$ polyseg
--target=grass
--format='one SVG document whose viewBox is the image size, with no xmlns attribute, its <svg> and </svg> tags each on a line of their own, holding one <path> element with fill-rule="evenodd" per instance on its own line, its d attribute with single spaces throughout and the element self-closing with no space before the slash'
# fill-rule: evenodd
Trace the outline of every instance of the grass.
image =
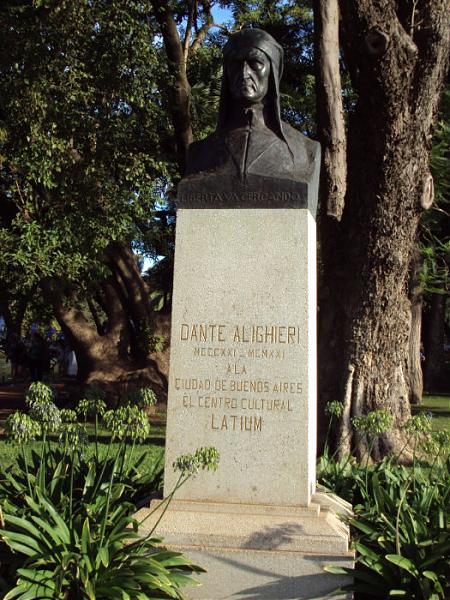
<svg viewBox="0 0 450 600">
<path fill-rule="evenodd" d="M 151 424 L 151 431 L 150 440 L 164 440 L 166 428 L 165 424 Z M 110 435 L 109 431 L 99 426 L 98 434 L 99 438 L 103 440 L 106 444 L 109 441 Z M 95 428 L 93 423 L 81 423 L 85 425 L 89 436 L 93 436 Z M 0 427 L 2 426 L 2 422 L 0 420 Z"/>
<path fill-rule="evenodd" d="M 143 454 L 147 455 L 140 469 L 142 471 L 149 470 L 159 458 L 163 456 L 164 452 L 164 446 L 160 444 L 156 444 L 148 441 L 147 443 L 136 445 L 133 454 L 135 461 Z M 4 440 L 0 440 L 0 470 L 4 470 L 12 466 L 17 462 L 17 458 L 20 452 L 19 447 Z M 42 447 L 41 442 L 35 442 L 32 444 L 27 444 L 25 452 L 30 457 L 32 449 L 39 453 Z M 99 452 L 100 456 L 105 456 L 107 452 L 108 443 L 102 442 L 99 445 Z M 119 447 L 119 443 L 112 443 L 110 451 L 110 456 L 114 456 Z M 90 444 L 86 451 L 86 457 L 93 453 L 94 449 L 94 445 Z M 52 442 L 52 444 L 57 444 L 57 442 Z"/>
<path fill-rule="evenodd" d="M 421 412 L 431 413 L 432 417 L 432 426 L 434 431 L 445 430 L 450 430 L 450 395 L 446 396 L 440 395 L 424 395 L 422 404 L 412 407 L 413 414 L 417 414 Z"/>
<path fill-rule="evenodd" d="M 142 469 L 150 468 L 158 458 L 164 454 L 165 429 L 165 425 L 152 425 L 149 439 L 144 443 L 140 444 L 136 444 L 133 454 L 135 461 L 143 454 L 148 454 L 142 465 Z M 0 470 L 3 470 L 15 464 L 20 450 L 18 446 L 8 441 L 5 434 L 0 437 Z M 99 428 L 99 452 L 100 456 L 105 456 L 110 440 L 110 433 L 103 428 Z M 39 453 L 43 445 L 40 440 L 26 445 L 26 453 L 30 456 L 32 449 Z M 88 422 L 86 426 L 89 437 L 92 439 L 94 432 L 94 425 Z M 119 443 L 111 443 L 110 455 L 114 456 L 119 447 Z M 94 449 L 94 444 L 90 443 L 87 448 L 86 453 L 87 457 L 93 453 Z M 4 428 L 4 421 L 0 421 L 0 429 Z M 55 439 L 50 443 L 55 445 L 59 442 Z"/>
</svg>

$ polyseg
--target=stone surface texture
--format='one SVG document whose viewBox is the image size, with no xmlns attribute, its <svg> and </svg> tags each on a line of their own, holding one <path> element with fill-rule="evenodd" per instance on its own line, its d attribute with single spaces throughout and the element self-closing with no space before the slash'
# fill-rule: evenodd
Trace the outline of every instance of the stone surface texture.
<svg viewBox="0 0 450 600">
<path fill-rule="evenodd" d="M 353 555 L 348 549 L 348 532 L 346 527 L 329 506 L 339 506 L 340 512 L 345 513 L 352 507 L 334 496 L 320 493 L 316 495 L 308 507 L 293 507 L 174 501 L 165 516 L 159 533 L 164 535 L 165 542 L 173 549 L 183 551 L 196 563 L 208 571 L 198 577 L 202 587 L 186 590 L 189 598 L 201 600 L 238 599 L 248 598 L 273 600 L 296 599 L 321 599 L 344 583 L 345 579 L 328 574 L 323 570 L 326 565 L 351 566 Z M 152 503 L 153 514 L 144 523 L 143 532 L 149 531 L 162 512 L 158 508 L 159 500 Z M 149 509 L 142 509 L 137 515 L 137 519 L 144 519 L 149 513 Z M 348 594 L 342 594 L 336 598 L 350 598 Z"/>
<path fill-rule="evenodd" d="M 348 550 L 348 530 L 338 515 L 350 515 L 351 507 L 336 496 L 315 491 L 316 434 L 316 228 L 314 219 L 316 191 L 316 181 L 308 185 L 308 209 L 184 209 L 178 210 L 166 450 L 165 496 L 169 496 L 179 476 L 171 467 L 177 457 L 203 446 L 215 446 L 220 452 L 220 469 L 215 473 L 201 472 L 180 489 L 156 531 L 170 548 L 184 552 L 208 571 L 200 576 L 201 587 L 186 590 L 188 599 L 207 600 L 256 598 L 264 600 L 322 599 L 346 581 L 323 571 L 327 564 L 351 566 L 354 555 Z M 145 521 L 143 532 L 149 532 L 161 513 L 156 500 L 151 509 L 156 511 Z M 137 519 L 147 518 L 150 509 L 141 509 Z M 344 593 L 335 598 L 350 598 Z"/>
<path fill-rule="evenodd" d="M 348 566 L 348 559 L 317 554 L 306 554 L 260 551 L 211 551 L 206 552 L 194 549 L 188 553 L 192 560 L 206 568 L 208 572 L 195 578 L 202 584 L 197 588 L 186 589 L 187 597 L 193 600 L 325 600 L 330 592 L 349 582 L 344 579 L 324 572 L 325 565 Z M 350 600 L 353 596 L 349 593 L 341 593 L 333 596 L 333 600 Z M 208 573 L 215 573 L 214 578 L 208 577 Z"/>
<path fill-rule="evenodd" d="M 316 244 L 314 219 L 309 209 L 247 209 L 233 210 L 183 209 L 178 211 L 172 325 L 171 358 L 167 423 L 165 495 L 173 489 L 177 476 L 171 469 L 175 457 L 203 446 L 215 446 L 220 454 L 220 467 L 217 473 L 204 473 L 189 481 L 178 493 L 178 499 L 219 502 L 293 506 L 308 505 L 315 485 L 316 433 Z"/>
</svg>

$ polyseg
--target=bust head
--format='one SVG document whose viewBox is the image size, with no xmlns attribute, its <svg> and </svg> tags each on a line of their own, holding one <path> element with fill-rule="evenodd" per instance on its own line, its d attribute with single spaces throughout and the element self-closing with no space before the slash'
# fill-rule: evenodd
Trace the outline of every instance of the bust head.
<svg viewBox="0 0 450 600">
<path fill-rule="evenodd" d="M 189 151 L 186 173 L 188 177 L 202 174 L 213 179 L 212 187 L 219 185 L 224 189 L 233 189 L 233 185 L 245 185 L 258 190 L 269 177 L 288 181 L 306 181 L 311 176 L 316 149 L 303 135 L 281 120 L 279 84 L 283 68 L 283 49 L 271 35 L 259 29 L 246 29 L 230 36 L 223 49 L 223 74 L 218 123 L 215 132 L 203 140 L 192 144 Z"/>
<path fill-rule="evenodd" d="M 224 67 L 230 93 L 235 101 L 245 105 L 252 105 L 262 102 L 268 92 L 269 86 L 269 77 L 271 69 L 270 61 L 267 55 L 256 47 L 252 46 L 244 47 L 231 48 L 225 66 Z"/>
<path fill-rule="evenodd" d="M 268 119 L 268 126 L 284 140 L 280 115 L 279 84 L 283 68 L 283 49 L 271 35 L 261 29 L 245 29 L 230 36 L 223 49 L 223 65 L 224 69 L 219 114 L 218 130 L 226 128 L 233 108 L 237 106 L 250 107 L 256 104 L 264 103 Z"/>
<path fill-rule="evenodd" d="M 218 124 L 214 133 L 190 146 L 186 174 L 179 187 L 179 206 L 190 208 L 198 207 L 194 194 L 211 194 L 216 200 L 215 208 L 273 207 L 274 203 L 269 193 L 287 193 L 286 200 L 276 201 L 278 206 L 288 208 L 299 208 L 300 196 L 303 207 L 307 201 L 305 182 L 309 181 L 313 171 L 317 152 L 316 145 L 287 124 L 281 121 L 279 84 L 283 68 L 283 49 L 271 35 L 259 29 L 246 29 L 230 36 L 223 49 L 223 74 Z"/>
</svg>

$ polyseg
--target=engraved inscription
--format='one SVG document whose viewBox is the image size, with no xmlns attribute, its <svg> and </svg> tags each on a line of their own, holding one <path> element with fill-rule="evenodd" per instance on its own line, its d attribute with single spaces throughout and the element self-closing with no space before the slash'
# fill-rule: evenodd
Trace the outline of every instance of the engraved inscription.
<svg viewBox="0 0 450 600">
<path fill-rule="evenodd" d="M 190 324 L 182 323 L 180 327 L 180 340 L 184 342 L 222 342 L 264 344 L 300 344 L 300 327 L 296 325 L 281 325 L 277 324 L 263 325 L 258 324 L 252 325 L 241 325 L 237 324 L 229 327 L 223 324 L 207 323 Z"/>
<path fill-rule="evenodd" d="M 225 325 L 209 324 L 202 323 L 189 325 L 183 322 L 180 329 L 180 337 L 181 341 L 213 342 L 216 341 L 221 342 L 225 341 L 224 335 Z"/>
<path fill-rule="evenodd" d="M 218 431 L 228 430 L 229 429 L 233 431 L 239 430 L 240 431 L 261 431 L 263 422 L 262 417 L 252 417 L 233 415 L 223 415 L 222 418 L 212 413 L 211 418 L 211 429 Z"/>
<path fill-rule="evenodd" d="M 172 379 L 172 385 L 178 398 L 179 405 L 184 409 L 209 413 L 205 425 L 213 432 L 246 432 L 261 433 L 268 427 L 273 419 L 283 419 L 295 410 L 303 396 L 303 383 L 282 378 L 266 379 L 252 376 L 252 366 L 255 360 L 285 361 L 291 354 L 291 349 L 301 343 L 300 326 L 293 324 L 229 324 L 213 322 L 181 323 L 178 328 L 180 343 L 199 360 L 199 364 L 208 365 L 206 376 L 198 377 L 194 372 L 186 376 L 177 376 Z"/>
<path fill-rule="evenodd" d="M 208 379 L 186 378 L 174 378 L 175 390 L 201 391 L 206 390 L 224 391 L 242 393 L 268 393 L 303 394 L 302 383 L 279 380 L 274 381 L 262 380 L 243 380 L 231 379 L 233 380 L 219 379 L 214 380 Z"/>
<path fill-rule="evenodd" d="M 283 203 L 295 201 L 300 203 L 303 199 L 303 194 L 300 192 L 278 191 L 259 192 L 255 191 L 245 191 L 241 193 L 231 192 L 193 192 L 181 193 L 179 196 L 179 202 L 182 204 L 192 203 L 211 204 L 232 204 L 249 202 L 253 203 L 258 202 L 264 202 L 271 201 L 279 203 Z"/>
</svg>

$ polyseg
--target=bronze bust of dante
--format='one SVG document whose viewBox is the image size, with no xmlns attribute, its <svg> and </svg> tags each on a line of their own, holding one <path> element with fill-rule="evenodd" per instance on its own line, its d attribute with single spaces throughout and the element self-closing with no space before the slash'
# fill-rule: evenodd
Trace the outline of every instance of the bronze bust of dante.
<svg viewBox="0 0 450 600">
<path fill-rule="evenodd" d="M 283 68 L 283 49 L 270 34 L 258 29 L 245 29 L 231 36 L 223 50 L 224 65 L 218 124 L 216 130 L 205 139 L 191 144 L 188 155 L 186 176 L 179 185 L 178 206 L 183 207 L 213 208 L 280 207 L 306 207 L 307 186 L 319 160 L 319 144 L 311 140 L 281 120 L 279 84 Z"/>
</svg>

